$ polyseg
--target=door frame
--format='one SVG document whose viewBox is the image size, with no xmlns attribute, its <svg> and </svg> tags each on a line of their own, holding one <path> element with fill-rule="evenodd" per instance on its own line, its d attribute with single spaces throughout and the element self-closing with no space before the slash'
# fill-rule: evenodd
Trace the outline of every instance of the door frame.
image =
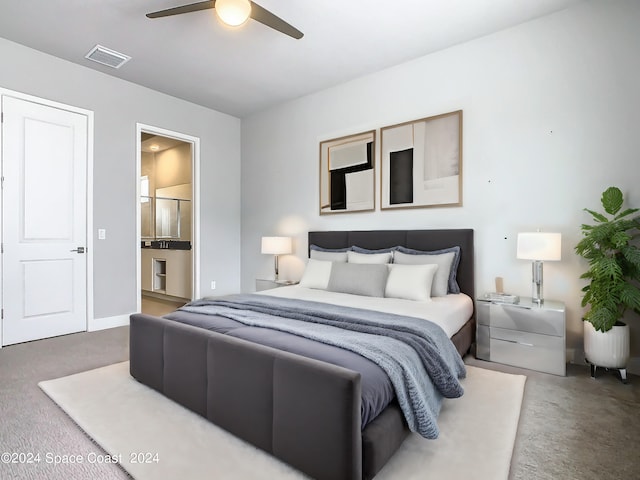
<svg viewBox="0 0 640 480">
<path fill-rule="evenodd" d="M 85 274 L 86 290 L 85 332 L 93 320 L 93 243 L 93 194 L 94 135 L 94 112 L 89 110 L 0 87 L 0 111 L 2 97 L 10 97 L 82 115 L 87 118 L 87 126 L 86 187 L 86 229 L 85 234 L 86 256 L 86 270 Z M 3 289 L 3 272 L 2 255 L 0 255 L 0 307 L 4 308 Z M 4 239 L 4 220 L 2 216 L 3 208 L 3 196 L 0 192 L 0 239 Z M 2 134 L 3 130 L 0 126 L 0 172 L 3 172 L 4 162 L 2 144 Z M 0 349 L 3 344 L 4 319 L 0 318 Z"/>
<path fill-rule="evenodd" d="M 141 218 L 140 205 L 141 147 L 141 133 L 147 133 L 175 139 L 191 144 L 192 170 L 191 174 L 192 186 L 192 230 L 191 235 L 192 251 L 192 300 L 200 297 L 199 267 L 200 247 L 200 196 L 199 189 L 200 167 L 200 139 L 197 137 L 166 129 L 137 122 L 136 127 L 136 232 L 136 277 L 137 313 L 141 312 L 142 296 L 142 290 L 141 243 Z"/>
</svg>

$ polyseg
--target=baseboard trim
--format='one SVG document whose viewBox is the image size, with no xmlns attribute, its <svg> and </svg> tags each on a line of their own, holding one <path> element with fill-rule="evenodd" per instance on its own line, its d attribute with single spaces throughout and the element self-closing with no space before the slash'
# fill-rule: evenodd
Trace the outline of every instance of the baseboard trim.
<svg viewBox="0 0 640 480">
<path fill-rule="evenodd" d="M 129 325 L 129 318 L 130 314 L 124 314 L 110 317 L 96 318 L 89 321 L 87 331 L 91 332 L 96 331 L 112 328 Z"/>
<path fill-rule="evenodd" d="M 580 357 L 577 353 L 575 348 L 567 348 L 566 351 L 566 358 L 568 363 L 580 363 L 580 361 L 584 362 L 584 356 Z"/>
<path fill-rule="evenodd" d="M 627 369 L 629 373 L 637 375 L 640 375 L 640 357 L 631 357 L 629 360 Z"/>
<path fill-rule="evenodd" d="M 192 300 L 190 299 L 179 297 L 163 294 L 159 294 L 155 292 L 145 291 L 143 289 L 141 296 L 144 297 L 152 298 L 160 300 L 175 302 L 182 302 L 186 303 Z"/>
</svg>

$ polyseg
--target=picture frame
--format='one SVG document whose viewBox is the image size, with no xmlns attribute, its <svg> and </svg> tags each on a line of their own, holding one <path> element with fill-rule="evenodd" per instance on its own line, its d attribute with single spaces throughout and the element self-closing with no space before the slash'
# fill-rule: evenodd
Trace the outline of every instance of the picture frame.
<svg viewBox="0 0 640 480">
<path fill-rule="evenodd" d="M 319 145 L 319 180 L 320 186 L 319 211 L 320 215 L 343 213 L 363 212 L 375 210 L 376 201 L 375 192 L 376 170 L 375 166 L 376 146 L 376 129 L 364 132 L 323 141 Z"/>
<path fill-rule="evenodd" d="M 462 110 L 450 112 L 381 128 L 380 199 L 382 210 L 405 208 L 444 207 L 462 206 Z"/>
</svg>

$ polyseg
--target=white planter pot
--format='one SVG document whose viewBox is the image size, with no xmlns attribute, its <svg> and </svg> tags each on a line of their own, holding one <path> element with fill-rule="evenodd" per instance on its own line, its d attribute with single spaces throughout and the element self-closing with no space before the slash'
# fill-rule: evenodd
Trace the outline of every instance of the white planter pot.
<svg viewBox="0 0 640 480">
<path fill-rule="evenodd" d="M 626 367 L 630 354 L 630 333 L 629 326 L 625 324 L 616 325 L 606 332 L 597 331 L 590 322 L 584 320 L 584 344 L 585 356 L 588 362 L 599 367 L 622 369 Z"/>
</svg>

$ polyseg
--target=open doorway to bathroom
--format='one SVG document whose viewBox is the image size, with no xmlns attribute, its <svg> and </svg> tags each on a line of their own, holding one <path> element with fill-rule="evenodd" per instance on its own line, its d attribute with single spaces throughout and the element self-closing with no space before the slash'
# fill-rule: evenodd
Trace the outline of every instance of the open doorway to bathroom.
<svg viewBox="0 0 640 480">
<path fill-rule="evenodd" d="M 161 316 L 174 310 L 197 296 L 198 286 L 196 281 L 197 223 L 197 198 L 195 194 L 199 148 L 197 138 L 148 126 L 138 125 L 138 166 L 137 170 L 139 185 L 138 192 L 138 311 L 152 315 Z"/>
</svg>

